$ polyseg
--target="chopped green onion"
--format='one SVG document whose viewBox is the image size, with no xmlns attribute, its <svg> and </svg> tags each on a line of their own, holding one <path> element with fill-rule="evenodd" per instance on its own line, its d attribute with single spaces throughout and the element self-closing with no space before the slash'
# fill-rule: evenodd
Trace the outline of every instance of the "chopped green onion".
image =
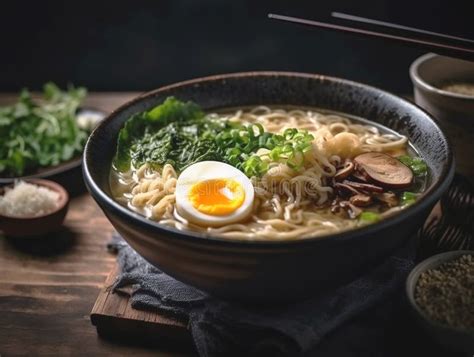
<svg viewBox="0 0 474 357">
<path fill-rule="evenodd" d="M 410 156 L 406 155 L 401 155 L 403 156 L 399 156 L 397 159 L 405 165 L 408 166 L 410 166 L 412 162 L 412 158 Z"/>
<path fill-rule="evenodd" d="M 243 163 L 242 168 L 244 172 L 248 177 L 259 176 L 260 176 L 268 170 L 268 164 L 264 161 L 258 156 L 254 155 L 250 157 Z"/>
<path fill-rule="evenodd" d="M 415 203 L 417 196 L 415 193 L 411 192 L 403 192 L 401 196 L 400 203 L 403 206 L 407 206 L 412 204 Z"/>
<path fill-rule="evenodd" d="M 422 175 L 426 173 L 428 168 L 427 169 L 427 164 L 420 158 L 414 158 L 413 161 L 411 168 L 416 176 L 418 176 Z"/>
<path fill-rule="evenodd" d="M 295 170 L 300 170 L 304 165 L 304 154 L 312 149 L 312 140 L 315 138 L 305 130 L 300 130 L 293 128 L 288 128 L 281 134 L 274 134 L 269 132 L 265 132 L 262 124 L 253 124 L 249 125 L 236 125 L 229 129 L 225 129 L 217 134 L 215 140 L 223 156 L 223 160 L 245 172 L 249 176 L 257 175 L 261 177 L 268 169 L 268 162 L 264 161 L 260 158 L 254 158 L 256 152 L 262 148 L 269 150 L 268 157 L 273 162 L 285 163 L 291 168 Z"/>
<path fill-rule="evenodd" d="M 377 213 L 369 211 L 365 211 L 361 213 L 359 217 L 359 221 L 363 223 L 374 223 L 380 220 L 380 215 Z"/>
<path fill-rule="evenodd" d="M 294 170 L 298 170 L 297 171 L 303 167 L 304 161 L 304 156 L 302 152 L 300 151 L 294 151 L 287 161 L 287 165 Z"/>
<path fill-rule="evenodd" d="M 427 173 L 428 169 L 427 165 L 423 159 L 419 157 L 411 157 L 407 155 L 403 155 L 403 156 L 398 157 L 398 160 L 411 169 L 415 175 L 416 176 L 421 176 Z"/>
<path fill-rule="evenodd" d="M 289 128 L 284 131 L 283 136 L 286 140 L 291 140 L 297 133 L 297 129 L 293 128 Z"/>
</svg>

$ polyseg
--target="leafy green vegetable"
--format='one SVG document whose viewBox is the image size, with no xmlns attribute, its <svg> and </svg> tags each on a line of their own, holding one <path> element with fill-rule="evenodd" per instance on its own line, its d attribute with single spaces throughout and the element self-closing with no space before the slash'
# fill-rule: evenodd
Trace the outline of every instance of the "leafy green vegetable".
<svg viewBox="0 0 474 357">
<path fill-rule="evenodd" d="M 86 90 L 82 88 L 70 88 L 66 91 L 61 91 L 54 83 L 47 83 L 44 87 L 43 93 L 44 97 L 40 103 L 35 103 L 27 90 L 21 92 L 18 102 L 9 106 L 0 107 L 0 174 L 10 176 L 20 176 L 32 171 L 39 167 L 55 165 L 72 158 L 82 152 L 88 133 L 78 127 L 76 121 L 76 112 L 81 102 L 86 95 Z"/>
<path fill-rule="evenodd" d="M 295 129 L 287 129 L 282 135 L 266 132 L 260 124 L 245 125 L 206 116 L 198 106 L 191 102 L 183 102 L 171 97 L 166 99 L 164 103 L 148 111 L 134 115 L 125 124 L 119 133 L 117 153 L 115 160 L 115 166 L 122 171 L 128 170 L 131 164 L 136 167 L 147 162 L 158 166 L 162 166 L 167 163 L 171 164 L 179 171 L 198 161 L 211 160 L 226 162 L 240 169 L 248 176 L 260 176 L 268 170 L 268 162 L 272 161 L 285 163 L 293 169 L 298 170 L 302 167 L 304 160 L 304 153 L 310 149 L 313 136 L 304 131 L 299 131 Z M 266 158 L 256 155 L 257 151 L 262 148 L 267 150 Z"/>
<path fill-rule="evenodd" d="M 163 156 L 172 150 L 173 143 L 179 142 L 180 128 L 183 123 L 189 122 L 190 126 L 182 131 L 185 137 L 180 137 L 188 142 L 191 141 L 188 134 L 197 134 L 198 130 L 198 121 L 204 117 L 204 114 L 196 104 L 189 102 L 183 103 L 170 96 L 163 104 L 156 107 L 150 111 L 136 114 L 126 121 L 124 128 L 120 130 L 118 141 L 117 152 L 115 163 L 118 169 L 124 171 L 128 169 L 132 160 L 135 165 L 139 165 L 149 160 L 157 160 L 156 164 L 163 164 L 167 161 L 159 160 L 159 156 Z M 167 135 L 167 130 L 160 130 L 174 122 L 175 123 Z M 194 127 L 191 123 L 192 120 L 196 122 Z M 160 147 L 164 148 L 160 154 Z M 131 154 L 134 154 L 133 161 Z"/>
<path fill-rule="evenodd" d="M 359 219 L 360 222 L 369 224 L 370 223 L 374 223 L 380 220 L 381 218 L 379 214 L 374 212 L 369 211 L 365 211 L 360 214 Z"/>
<path fill-rule="evenodd" d="M 415 203 L 417 196 L 415 193 L 411 192 L 403 192 L 400 199 L 400 204 L 403 206 L 411 205 L 411 204 Z"/>
<path fill-rule="evenodd" d="M 428 167 L 424 160 L 419 157 L 412 157 L 407 155 L 403 155 L 403 156 L 398 157 L 398 160 L 410 168 L 416 176 L 421 176 L 427 173 L 428 169 Z"/>
</svg>

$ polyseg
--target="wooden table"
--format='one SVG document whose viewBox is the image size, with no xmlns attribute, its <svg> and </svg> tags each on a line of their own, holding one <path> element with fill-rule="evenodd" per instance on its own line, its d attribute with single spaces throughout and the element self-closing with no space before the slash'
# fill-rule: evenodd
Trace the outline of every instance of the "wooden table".
<svg viewBox="0 0 474 357">
<path fill-rule="evenodd" d="M 90 322 L 89 313 L 108 274 L 114 265 L 115 257 L 106 251 L 106 245 L 113 229 L 105 216 L 86 191 L 82 189 L 82 193 L 72 198 L 63 231 L 39 241 L 0 238 L 0 356 L 49 354 L 60 355 L 166 355 L 170 352 L 139 346 L 133 346 L 99 338 L 95 328 Z M 139 93 L 91 93 L 86 104 L 91 106 L 110 111 Z M 15 97 L 8 94 L 0 94 L 0 105 L 11 101 Z"/>
<path fill-rule="evenodd" d="M 166 341 L 157 341 L 160 347 L 147 347 L 140 343 L 134 345 L 115 339 L 103 339 L 98 336 L 95 327 L 91 324 L 89 315 L 101 288 L 115 263 L 115 256 L 107 252 L 106 245 L 110 238 L 113 228 L 99 208 L 82 186 L 79 194 L 71 198 L 70 206 L 63 231 L 55 235 L 37 241 L 0 238 L 0 357 L 15 355 L 132 355 L 136 356 L 159 355 L 177 355 L 176 350 L 165 350 Z M 394 346 L 400 348 L 400 356 L 406 352 L 405 345 L 409 346 L 414 355 L 444 356 L 443 352 L 420 336 L 419 331 L 409 322 L 408 313 L 404 312 L 393 321 L 393 327 L 387 332 L 396 342 Z M 90 93 L 86 105 L 110 111 L 140 93 Z M 11 102 L 16 96 L 0 93 L 0 105 Z M 71 175 L 81 175 L 79 170 Z M 402 344 L 398 340 L 402 332 Z"/>
</svg>

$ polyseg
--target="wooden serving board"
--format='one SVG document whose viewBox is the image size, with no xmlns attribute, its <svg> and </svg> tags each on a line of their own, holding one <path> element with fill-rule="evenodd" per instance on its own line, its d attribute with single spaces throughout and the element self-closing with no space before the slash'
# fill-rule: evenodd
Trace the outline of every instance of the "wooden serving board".
<svg viewBox="0 0 474 357">
<path fill-rule="evenodd" d="M 192 340 L 186 322 L 178 321 L 164 315 L 158 311 L 145 311 L 132 308 L 130 299 L 127 294 L 113 293 L 111 287 L 115 281 L 119 273 L 119 266 L 115 264 L 98 296 L 90 316 L 92 324 L 96 326 L 98 334 L 102 337 L 113 337 L 114 340 L 121 339 L 131 342 L 144 343 L 149 345 L 170 346 L 177 347 L 182 350 L 188 350 L 192 349 Z"/>
</svg>

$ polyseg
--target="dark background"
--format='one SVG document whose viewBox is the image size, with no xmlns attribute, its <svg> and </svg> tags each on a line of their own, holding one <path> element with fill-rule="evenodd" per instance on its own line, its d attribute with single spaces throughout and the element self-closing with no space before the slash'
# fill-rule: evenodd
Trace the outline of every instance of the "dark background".
<svg viewBox="0 0 474 357">
<path fill-rule="evenodd" d="M 411 48 L 378 40 L 366 39 L 267 20 L 266 13 L 273 12 L 321 20 L 326 20 L 331 11 L 340 11 L 456 35 L 474 38 L 472 1 L 425 1 L 389 0 L 367 1 L 339 0 L 322 1 L 280 0 L 169 0 L 95 1 L 3 1 L 0 10 L 0 68 L 1 72 L 0 91 L 16 91 L 23 87 L 39 89 L 45 81 L 52 80 L 61 85 L 69 83 L 86 86 L 91 90 L 147 90 L 173 82 L 211 74 L 251 70 L 286 70 L 319 73 L 347 78 L 372 84 L 395 92 L 410 93 L 411 87 L 408 72 L 409 63 L 424 52 Z"/>
</svg>

